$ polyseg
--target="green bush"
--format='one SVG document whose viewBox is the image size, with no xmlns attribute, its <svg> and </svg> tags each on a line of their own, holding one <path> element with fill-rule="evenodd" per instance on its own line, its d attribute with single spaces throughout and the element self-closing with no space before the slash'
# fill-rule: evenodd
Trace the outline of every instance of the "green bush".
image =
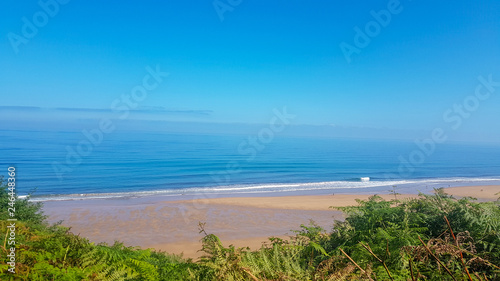
<svg viewBox="0 0 500 281">
<path fill-rule="evenodd" d="M 15 206 L 16 230 L 16 271 L 15 275 L 7 271 L 7 256 L 10 246 L 7 245 L 7 227 L 9 223 L 8 207 L 9 197 L 7 187 L 0 177 L 0 241 L 1 249 L 0 280 L 142 280 L 190 280 L 199 266 L 180 257 L 165 253 L 128 247 L 118 242 L 111 246 L 104 244 L 95 245 L 86 239 L 73 234 L 65 227 L 58 225 L 47 225 L 42 210 L 42 204 L 29 201 L 29 197 L 21 199 L 16 196 Z"/>
<path fill-rule="evenodd" d="M 463 278 L 477 274 L 487 276 L 490 281 L 500 277 L 498 269 L 500 248 L 500 208 L 498 202 L 486 202 L 478 203 L 474 198 L 463 198 L 458 200 L 444 193 L 442 189 L 437 189 L 434 195 L 420 194 L 419 198 L 401 201 L 397 200 L 386 201 L 376 195 L 366 201 L 358 200 L 359 206 L 336 208 L 348 215 L 344 222 L 337 221 L 331 235 L 331 239 L 323 246 L 334 254 L 341 255 L 340 248 L 360 266 L 370 268 L 376 276 L 390 279 L 389 273 L 396 279 L 406 280 L 412 278 L 410 262 L 417 275 L 428 280 L 444 280 L 441 278 Z"/>
<path fill-rule="evenodd" d="M 44 216 L 41 210 L 42 206 L 43 206 L 41 202 L 33 202 L 29 200 L 30 196 L 28 196 L 22 199 L 19 198 L 16 192 L 15 201 L 15 217 L 19 220 L 30 224 L 31 226 L 36 227 L 43 225 L 45 222 L 46 216 Z M 3 176 L 0 176 L 0 220 L 6 220 L 10 218 L 8 211 L 9 204 L 10 200 L 9 199 L 10 197 L 7 184 Z"/>
</svg>

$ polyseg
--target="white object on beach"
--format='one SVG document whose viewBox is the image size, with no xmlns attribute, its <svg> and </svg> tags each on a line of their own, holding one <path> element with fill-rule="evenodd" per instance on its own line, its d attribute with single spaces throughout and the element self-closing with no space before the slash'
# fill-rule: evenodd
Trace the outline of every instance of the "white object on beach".
<svg viewBox="0 0 500 281">
<path fill-rule="evenodd" d="M 367 182 L 370 181 L 370 177 L 362 177 L 359 179 L 363 182 Z"/>
</svg>

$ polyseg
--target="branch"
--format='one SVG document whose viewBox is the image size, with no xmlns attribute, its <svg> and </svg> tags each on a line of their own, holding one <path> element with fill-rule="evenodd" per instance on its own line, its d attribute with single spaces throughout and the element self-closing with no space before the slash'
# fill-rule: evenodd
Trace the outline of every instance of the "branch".
<svg viewBox="0 0 500 281">
<path fill-rule="evenodd" d="M 444 217 L 445 221 L 446 221 L 456 245 L 456 247 L 460 249 L 457 238 L 456 237 L 452 229 L 449 221 L 445 215 Z M 470 281 L 473 281 L 468 270 L 465 262 L 464 261 L 463 254 L 461 250 L 460 252 L 460 256 L 461 262 Z"/>
<path fill-rule="evenodd" d="M 413 259 L 409 258 L 409 262 L 410 270 L 412 281 L 416 281 L 415 277 L 414 276 L 412 265 L 412 260 Z"/>
<path fill-rule="evenodd" d="M 362 273 L 366 274 L 366 271 L 359 266 L 355 261 L 340 248 L 338 249 L 355 265 Z"/>
<path fill-rule="evenodd" d="M 256 281 L 260 281 L 257 277 L 252 274 L 248 268 L 242 267 L 241 267 L 243 271 L 247 273 L 250 277 L 251 279 L 252 277 L 252 280 Z"/>
<path fill-rule="evenodd" d="M 452 278 L 453 280 L 457 281 L 456 279 L 448 268 L 437 258 L 419 236 L 418 237 L 418 238 L 421 242 L 425 248 L 431 255 L 431 256 L 435 258 L 438 263 L 443 267 Z"/>
<path fill-rule="evenodd" d="M 381 263 L 382 263 L 386 271 L 391 279 L 391 280 L 395 281 L 394 280 L 387 266 L 383 260 L 382 260 L 374 253 L 373 252 L 369 246 L 369 244 L 365 245 L 362 243 L 360 243 L 367 251 Z"/>
</svg>

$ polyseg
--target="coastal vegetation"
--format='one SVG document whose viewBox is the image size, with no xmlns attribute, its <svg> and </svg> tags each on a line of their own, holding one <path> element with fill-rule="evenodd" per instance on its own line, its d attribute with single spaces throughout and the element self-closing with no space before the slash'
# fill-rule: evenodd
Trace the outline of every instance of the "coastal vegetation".
<svg viewBox="0 0 500 281">
<path fill-rule="evenodd" d="M 10 231 L 9 208 L 10 197 L 8 188 L 2 178 L 0 182 L 0 280 L 253 280 L 434 280 L 500 280 L 500 202 L 479 202 L 473 198 L 456 199 L 438 188 L 433 195 L 420 194 L 419 198 L 399 200 L 396 193 L 393 200 L 384 200 L 378 196 L 373 196 L 368 200 L 358 200 L 358 206 L 335 208 L 345 213 L 346 217 L 344 221 L 335 221 L 333 229 L 326 231 L 312 222 L 301 226 L 290 239 L 270 237 L 268 243 L 257 251 L 225 245 L 215 234 L 207 233 L 203 223 L 199 224 L 202 235 L 202 257 L 196 261 L 159 251 L 128 247 L 117 241 L 112 245 L 91 243 L 88 239 L 73 234 L 70 229 L 59 224 L 49 225 L 42 211 L 42 204 L 30 201 L 28 197 L 15 199 L 15 245 L 9 244 Z M 15 273 L 9 270 L 10 252 L 15 247 Z"/>
</svg>

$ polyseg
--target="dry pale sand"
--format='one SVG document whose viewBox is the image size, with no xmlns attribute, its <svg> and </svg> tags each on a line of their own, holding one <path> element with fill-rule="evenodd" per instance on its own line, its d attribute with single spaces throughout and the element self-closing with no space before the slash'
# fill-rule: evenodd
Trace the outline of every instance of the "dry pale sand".
<svg viewBox="0 0 500 281">
<path fill-rule="evenodd" d="M 495 200 L 500 198 L 500 186 L 490 185 L 492 186 L 479 186 L 461 187 L 457 187 L 445 188 L 446 192 L 453 195 L 458 198 L 461 197 L 471 197 L 486 200 Z"/>
<path fill-rule="evenodd" d="M 115 239 L 131 246 L 149 247 L 177 254 L 183 253 L 185 257 L 197 258 L 202 254 L 200 239 L 204 236 L 199 233 L 198 222 L 204 222 L 206 231 L 218 235 L 225 245 L 233 244 L 238 247 L 248 246 L 253 249 L 259 248 L 270 236 L 285 237 L 293 234 L 292 229 L 299 229 L 301 224 L 308 224 L 310 219 L 329 231 L 335 219 L 342 219 L 342 213 L 328 208 L 332 206 L 347 206 L 357 204 L 355 199 L 366 199 L 372 195 L 366 194 L 347 195 L 343 193 L 333 195 L 307 196 L 219 198 L 200 200 L 170 201 L 152 200 L 146 201 L 138 199 L 63 201 L 45 203 L 44 209 L 51 222 L 63 220 L 63 225 L 72 227 L 72 232 L 88 238 L 92 241 L 112 243 Z M 496 200 L 500 195 L 500 186 L 478 186 L 474 187 L 459 187 L 447 188 L 446 192 L 457 197 L 471 196 L 484 200 Z M 417 195 L 405 195 L 397 195 L 399 199 L 418 196 Z M 386 199 L 393 199 L 394 195 L 380 195 Z"/>
<path fill-rule="evenodd" d="M 240 197 L 218 198 L 200 200 L 182 201 L 176 201 L 179 202 L 192 202 L 199 205 L 207 204 L 214 205 L 243 206 L 257 208 L 284 209 L 285 210 L 329 210 L 331 206 L 341 207 L 348 206 L 352 206 L 357 204 L 356 199 L 366 200 L 373 195 L 365 194 L 352 195 L 350 194 L 333 194 L 331 195 L 317 195 L 270 197 Z M 387 200 L 395 199 L 395 195 L 385 194 L 381 195 L 378 195 Z M 397 199 L 416 197 L 416 195 L 403 194 L 405 195 L 397 195 Z"/>
</svg>

